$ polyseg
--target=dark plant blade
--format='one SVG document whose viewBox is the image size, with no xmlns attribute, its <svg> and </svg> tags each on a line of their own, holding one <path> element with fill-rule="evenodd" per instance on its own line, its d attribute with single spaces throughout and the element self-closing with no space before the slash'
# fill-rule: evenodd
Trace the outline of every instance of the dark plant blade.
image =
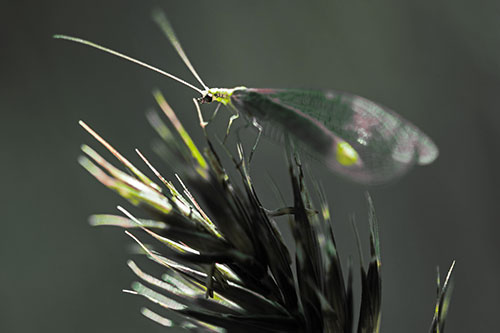
<svg viewBox="0 0 500 333">
<path fill-rule="evenodd" d="M 166 181 L 142 153 L 136 150 L 139 156 L 165 187 L 161 188 L 129 162 L 89 127 L 83 126 L 119 160 L 131 174 L 126 173 L 112 165 L 87 145 L 81 148 L 87 157 L 82 157 L 79 162 L 99 181 L 145 211 L 151 217 L 138 219 L 121 207 L 117 207 L 126 217 L 111 215 L 92 215 L 90 222 L 96 226 L 108 225 L 123 227 L 139 249 L 134 252 L 150 259 L 161 266 L 163 274 L 161 280 L 147 273 L 130 260 L 129 267 L 144 283 L 134 282 L 128 293 L 140 295 L 160 306 L 161 312 L 145 308 L 140 311 L 147 317 L 166 327 L 180 328 L 194 332 L 305 332 L 352 333 L 354 325 L 353 314 L 353 276 L 350 261 L 345 280 L 335 241 L 334 233 L 326 198 L 320 185 L 313 183 L 315 191 L 310 195 L 301 163 L 295 152 L 294 140 L 287 140 L 287 155 L 293 198 L 292 206 L 283 199 L 283 208 L 273 211 L 265 209 L 252 182 L 241 144 L 237 144 L 238 158 L 228 154 L 232 160 L 233 178 L 225 169 L 215 148 L 228 150 L 222 145 L 217 147 L 207 138 L 207 148 L 201 153 L 159 92 L 155 92 L 155 98 L 170 121 L 173 131 L 157 116 L 148 116 L 166 146 L 158 151 L 162 157 L 179 170 L 175 181 Z M 370 239 L 370 259 L 367 269 L 361 259 L 361 304 L 357 333 L 379 333 L 381 316 L 381 265 L 378 227 L 371 198 L 367 196 L 369 211 Z M 451 293 L 449 279 L 451 270 L 442 287 L 438 281 L 438 298 L 431 333 L 442 333 Z M 274 218 L 286 214 L 294 239 L 295 265 Z M 156 241 L 146 245 L 139 239 L 145 235 Z"/>
<path fill-rule="evenodd" d="M 361 265 L 362 297 L 360 311 L 358 329 L 358 333 L 375 333 L 380 331 L 382 286 L 381 285 L 381 262 L 379 241 L 378 226 L 373 203 L 369 194 L 367 192 L 367 197 L 369 212 L 370 236 L 370 251 L 371 257 L 367 273 Z"/>
</svg>

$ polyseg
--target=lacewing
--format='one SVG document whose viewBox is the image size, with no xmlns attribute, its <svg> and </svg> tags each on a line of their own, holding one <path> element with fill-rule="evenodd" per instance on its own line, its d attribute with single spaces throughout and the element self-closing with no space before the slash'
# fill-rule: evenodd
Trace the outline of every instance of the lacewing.
<svg viewBox="0 0 500 333">
<path fill-rule="evenodd" d="M 203 90 L 169 73 L 115 51 L 83 39 L 62 35 L 55 35 L 54 37 L 87 45 L 125 59 L 162 74 L 200 93 L 201 97 L 196 99 L 199 104 L 218 102 L 214 117 L 220 105 L 225 105 L 233 114 L 229 121 L 226 135 L 234 120 L 241 115 L 260 131 L 251 153 L 253 153 L 261 133 L 277 140 L 283 140 L 285 135 L 292 138 L 299 148 L 322 162 L 332 170 L 357 182 L 365 184 L 375 184 L 387 182 L 403 174 L 414 164 L 425 165 L 434 161 L 438 155 L 438 149 L 431 139 L 412 124 L 388 108 L 360 96 L 340 91 L 314 91 L 291 89 L 266 89 L 239 87 L 230 89 L 222 88 L 208 88 L 197 73 L 184 52 L 170 24 L 162 12 L 155 12 L 154 18 L 191 72 L 201 85 Z M 208 124 L 202 120 L 201 125 Z"/>
</svg>

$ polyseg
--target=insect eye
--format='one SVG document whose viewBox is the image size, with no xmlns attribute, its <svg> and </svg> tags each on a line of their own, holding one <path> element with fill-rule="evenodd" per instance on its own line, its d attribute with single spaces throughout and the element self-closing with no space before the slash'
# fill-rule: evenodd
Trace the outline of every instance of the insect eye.
<svg viewBox="0 0 500 333">
<path fill-rule="evenodd" d="M 197 99 L 197 101 L 201 104 L 205 104 L 213 102 L 213 96 L 210 94 L 206 94 L 206 95 Z"/>
</svg>

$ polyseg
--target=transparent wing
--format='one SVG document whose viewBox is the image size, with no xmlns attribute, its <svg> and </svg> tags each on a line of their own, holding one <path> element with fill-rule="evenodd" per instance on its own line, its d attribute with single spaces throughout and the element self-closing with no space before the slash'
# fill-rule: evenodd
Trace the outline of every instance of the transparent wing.
<svg viewBox="0 0 500 333">
<path fill-rule="evenodd" d="M 265 134 L 274 132 L 274 137 L 281 138 L 275 134 L 284 131 L 291 134 L 310 155 L 318 158 L 335 171 L 361 183 L 379 183 L 386 182 L 405 173 L 414 163 L 429 164 L 438 157 L 438 150 L 434 143 L 414 125 L 389 109 L 362 97 L 347 93 L 332 91 L 323 92 L 318 91 L 264 89 L 247 89 L 233 93 L 232 102 L 239 111 L 249 116 L 257 118 L 266 128 Z M 342 160 L 342 152 L 338 149 L 345 143 L 356 152 L 355 163 L 347 163 Z"/>
</svg>

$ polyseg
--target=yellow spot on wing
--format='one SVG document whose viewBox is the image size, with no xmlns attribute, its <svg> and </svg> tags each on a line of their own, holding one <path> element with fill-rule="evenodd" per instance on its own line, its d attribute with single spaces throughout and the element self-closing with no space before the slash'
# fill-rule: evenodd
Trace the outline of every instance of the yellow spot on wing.
<svg viewBox="0 0 500 333">
<path fill-rule="evenodd" d="M 339 163 L 344 166 L 350 166 L 357 163 L 359 160 L 359 156 L 355 149 L 349 144 L 347 142 L 343 141 L 337 144 L 336 153 L 336 158 Z"/>
</svg>

